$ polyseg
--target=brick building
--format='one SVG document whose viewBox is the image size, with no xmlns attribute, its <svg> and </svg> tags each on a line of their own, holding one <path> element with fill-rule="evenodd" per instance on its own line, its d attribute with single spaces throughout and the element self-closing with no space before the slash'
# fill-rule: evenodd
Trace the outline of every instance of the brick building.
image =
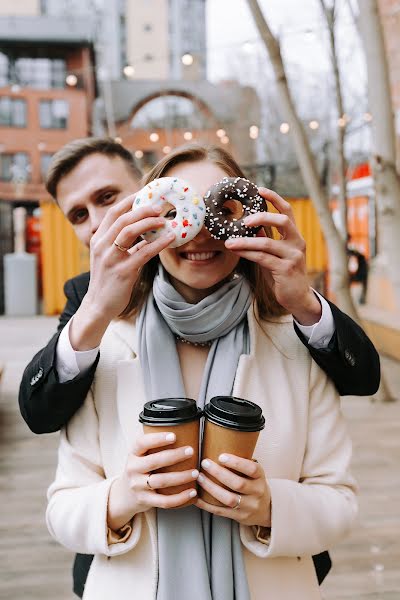
<svg viewBox="0 0 400 600">
<path fill-rule="evenodd" d="M 0 315 L 4 308 L 3 297 L 3 256 L 13 251 L 12 209 L 17 206 L 24 206 L 27 210 L 27 250 L 38 255 L 38 265 L 42 263 L 39 228 L 41 224 L 35 210 L 43 202 L 50 199 L 44 188 L 44 178 L 52 155 L 66 143 L 78 137 L 85 137 L 90 131 L 91 112 L 95 94 L 94 59 L 91 30 L 86 20 L 73 18 L 63 20 L 45 15 L 26 14 L 15 16 L 4 15 L 5 4 L 1 3 L 0 15 Z"/>
<path fill-rule="evenodd" d="M 65 22 L 51 17 L 33 16 L 17 17 L 0 17 L 0 200 L 38 203 L 44 196 L 43 176 L 46 171 L 51 155 L 66 143 L 74 138 L 86 136 L 90 129 L 91 108 L 95 93 L 93 66 L 93 54 L 89 31 L 84 21 L 72 20 Z"/>
</svg>

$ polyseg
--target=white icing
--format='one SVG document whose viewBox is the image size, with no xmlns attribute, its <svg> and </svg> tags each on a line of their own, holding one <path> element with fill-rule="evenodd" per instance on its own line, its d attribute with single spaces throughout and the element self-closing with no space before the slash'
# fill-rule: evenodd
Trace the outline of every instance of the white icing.
<svg viewBox="0 0 400 600">
<path fill-rule="evenodd" d="M 190 241 L 199 233 L 203 226 L 205 215 L 205 205 L 202 197 L 194 190 L 192 186 L 183 180 L 175 177 L 165 177 L 154 180 L 148 184 L 137 193 L 132 208 L 132 210 L 151 205 L 154 206 L 160 205 L 165 207 L 165 212 L 161 212 L 161 216 L 165 216 L 170 209 L 168 204 L 173 205 L 176 209 L 176 216 L 170 219 L 166 219 L 164 227 L 144 233 L 142 237 L 149 241 L 154 241 L 169 230 L 175 234 L 175 240 L 170 243 L 169 247 L 174 248 L 181 246 Z"/>
</svg>

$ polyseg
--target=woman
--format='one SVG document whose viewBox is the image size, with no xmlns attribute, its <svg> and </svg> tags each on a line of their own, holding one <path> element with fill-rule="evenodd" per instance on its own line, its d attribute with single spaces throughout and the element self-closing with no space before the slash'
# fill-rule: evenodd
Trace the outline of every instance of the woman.
<svg viewBox="0 0 400 600">
<path fill-rule="evenodd" d="M 166 600 L 260 600 L 269 597 L 281 600 L 312 600 L 320 596 L 311 556 L 335 544 L 350 528 L 356 514 L 355 485 L 349 471 L 351 447 L 340 412 L 337 391 L 310 357 L 293 330 L 292 319 L 280 305 L 279 264 L 291 261 L 296 252 L 294 223 L 284 215 L 267 212 L 249 216 L 247 225 L 276 226 L 287 244 L 261 233 L 255 238 L 215 241 L 205 228 L 188 244 L 175 249 L 167 248 L 172 239 L 166 235 L 159 255 L 150 259 L 152 244 L 142 243 L 121 258 L 132 261 L 139 274 L 124 315 L 109 326 L 101 344 L 101 357 L 92 389 L 85 403 L 61 434 L 57 476 L 50 488 L 47 521 L 52 535 L 71 550 L 95 555 L 85 589 L 84 599 L 132 598 Z M 194 450 L 190 447 L 168 450 L 175 433 L 143 435 L 138 419 L 144 403 L 151 398 L 186 395 L 197 399 L 201 406 L 215 394 L 232 394 L 259 403 L 267 420 L 255 450 L 256 462 L 222 454 L 218 464 L 208 460 L 202 462 L 202 472 L 152 473 L 161 467 L 180 463 Z M 189 182 L 201 195 L 225 176 L 244 176 L 230 155 L 217 147 L 192 146 L 175 151 L 158 163 L 148 175 L 145 183 L 162 176 L 177 176 Z M 128 248 L 144 231 L 162 226 L 163 220 L 143 210 L 143 218 L 126 230 L 115 231 L 115 243 Z M 220 508 L 197 499 L 195 507 L 178 508 L 196 495 L 195 481 L 225 505 Z M 158 489 L 193 481 L 193 488 L 172 496 L 159 495 Z M 305 278 L 293 278 L 300 294 L 314 296 Z M 261 194 L 279 209 L 285 202 L 271 191 L 260 189 Z M 194 334 L 211 343 L 202 346 L 186 342 L 188 328 Z M 213 331 L 217 328 L 222 332 L 217 339 Z"/>
</svg>

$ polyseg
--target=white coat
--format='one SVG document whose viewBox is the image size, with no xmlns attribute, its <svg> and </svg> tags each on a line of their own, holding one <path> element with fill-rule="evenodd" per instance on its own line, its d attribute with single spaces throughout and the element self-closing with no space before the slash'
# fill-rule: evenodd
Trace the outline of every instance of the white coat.
<svg viewBox="0 0 400 600">
<path fill-rule="evenodd" d="M 294 332 L 291 317 L 284 317 L 258 325 L 251 308 L 248 314 L 251 345 L 251 353 L 240 358 L 234 385 L 234 395 L 260 404 L 267 424 L 260 435 L 254 455 L 265 471 L 270 486 L 272 502 L 272 528 L 269 546 L 257 541 L 253 527 L 239 526 L 252 600 L 313 600 L 321 597 L 311 556 L 330 548 L 349 532 L 357 512 L 354 481 L 350 474 L 351 444 L 340 409 L 339 397 L 333 385 L 313 360 Z M 143 430 L 137 418 L 146 400 L 137 348 L 135 324 L 127 319 L 111 323 L 101 343 L 101 356 L 93 385 L 84 404 L 61 433 L 59 460 L 56 477 L 48 492 L 47 524 L 51 533 L 61 544 L 75 552 L 95 555 L 84 592 L 84 600 L 155 600 L 158 567 L 156 514 L 154 509 L 134 516 L 132 534 L 125 542 L 107 545 L 107 503 L 111 483 L 123 470 L 135 436 Z"/>
</svg>

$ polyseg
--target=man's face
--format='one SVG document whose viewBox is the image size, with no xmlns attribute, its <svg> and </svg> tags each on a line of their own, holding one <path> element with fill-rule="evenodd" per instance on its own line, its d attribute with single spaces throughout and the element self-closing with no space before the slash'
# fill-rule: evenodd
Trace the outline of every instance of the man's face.
<svg viewBox="0 0 400 600">
<path fill-rule="evenodd" d="M 83 158 L 74 169 L 60 180 L 57 186 L 57 201 L 62 211 L 72 225 L 77 236 L 85 245 L 89 246 L 90 239 L 96 231 L 110 206 L 138 190 L 139 183 L 130 171 L 123 159 L 118 156 L 112 157 L 98 153 Z"/>
</svg>

